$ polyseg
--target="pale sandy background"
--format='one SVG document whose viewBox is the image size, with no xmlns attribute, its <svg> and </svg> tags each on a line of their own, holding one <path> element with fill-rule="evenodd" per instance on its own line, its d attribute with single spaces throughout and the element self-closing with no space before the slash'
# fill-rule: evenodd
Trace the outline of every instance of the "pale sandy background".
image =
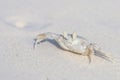
<svg viewBox="0 0 120 80">
<path fill-rule="evenodd" d="M 120 80 L 120 0 L 0 0 L 0 80 Z M 88 64 L 88 60 L 87 57 L 80 56 L 58 49 L 55 45 L 48 42 L 43 43 L 37 47 L 34 51 L 33 48 L 33 40 L 37 34 L 44 32 L 48 32 L 63 33 L 61 32 L 66 31 L 70 33 L 76 31 L 80 35 L 85 37 L 91 41 L 97 43 L 103 50 L 112 54 L 115 59 L 116 63 L 111 63 L 104 60 L 98 57 L 92 56 L 92 63 Z"/>
</svg>

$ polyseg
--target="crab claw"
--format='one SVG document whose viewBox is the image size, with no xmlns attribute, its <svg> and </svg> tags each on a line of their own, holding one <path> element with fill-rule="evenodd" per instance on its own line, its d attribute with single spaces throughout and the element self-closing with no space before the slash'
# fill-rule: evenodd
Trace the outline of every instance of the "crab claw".
<svg viewBox="0 0 120 80">
<path fill-rule="evenodd" d="M 34 40 L 33 48 L 35 49 L 36 45 L 39 44 L 41 44 L 39 43 L 47 38 L 45 34 L 39 34 Z"/>
</svg>

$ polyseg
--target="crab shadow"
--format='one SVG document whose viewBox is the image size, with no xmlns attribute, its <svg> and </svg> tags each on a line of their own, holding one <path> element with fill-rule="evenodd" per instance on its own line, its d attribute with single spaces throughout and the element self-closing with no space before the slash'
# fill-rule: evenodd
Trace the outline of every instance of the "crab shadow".
<svg viewBox="0 0 120 80">
<path fill-rule="evenodd" d="M 106 60 L 106 61 L 113 62 L 110 60 L 110 56 L 109 58 L 106 54 L 105 56 L 105 53 L 98 50 L 94 50 L 94 55 Z"/>
<path fill-rule="evenodd" d="M 51 39 L 47 39 L 42 41 L 39 43 L 48 42 L 56 47 L 60 49 L 62 49 L 60 46 L 55 40 Z"/>
</svg>

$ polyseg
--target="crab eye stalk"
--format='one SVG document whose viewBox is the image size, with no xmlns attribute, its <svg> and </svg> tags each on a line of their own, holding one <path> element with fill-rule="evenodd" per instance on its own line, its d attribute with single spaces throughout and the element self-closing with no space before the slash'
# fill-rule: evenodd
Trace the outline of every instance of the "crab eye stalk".
<svg viewBox="0 0 120 80">
<path fill-rule="evenodd" d="M 75 31 L 72 35 L 72 38 L 75 39 L 77 38 L 77 33 Z"/>
<path fill-rule="evenodd" d="M 67 32 L 63 32 L 63 34 L 64 38 L 68 39 L 68 35 Z"/>
</svg>

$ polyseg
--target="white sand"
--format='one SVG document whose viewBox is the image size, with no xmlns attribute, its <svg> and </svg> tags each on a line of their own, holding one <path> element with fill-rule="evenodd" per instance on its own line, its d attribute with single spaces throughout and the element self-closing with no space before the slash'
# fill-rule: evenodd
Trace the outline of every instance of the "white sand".
<svg viewBox="0 0 120 80">
<path fill-rule="evenodd" d="M 1 0 L 0 3 L 0 80 L 120 80 L 120 9 L 119 0 Z M 76 31 L 80 35 L 85 37 L 91 41 L 96 43 L 105 51 L 109 53 L 114 56 L 116 63 L 111 63 L 104 60 L 95 56 L 92 56 L 92 61 L 89 65 L 87 57 L 77 55 L 58 49 L 55 45 L 48 42 L 43 43 L 37 47 L 34 51 L 33 48 L 33 40 L 38 33 L 48 32 L 63 33 L 61 32 L 66 31 L 70 33 Z"/>
</svg>

